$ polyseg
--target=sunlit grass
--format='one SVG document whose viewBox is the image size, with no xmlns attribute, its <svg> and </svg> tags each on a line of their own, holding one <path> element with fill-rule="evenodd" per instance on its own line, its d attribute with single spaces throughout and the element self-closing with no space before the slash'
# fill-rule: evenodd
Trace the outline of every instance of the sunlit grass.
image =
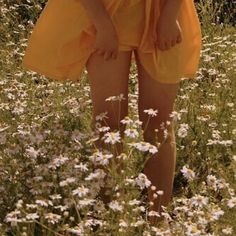
<svg viewBox="0 0 236 236">
<path fill-rule="evenodd" d="M 124 138 L 124 153 L 118 154 L 116 144 L 121 142 L 119 130 L 112 131 L 106 126 L 99 125 L 106 114 L 99 115 L 94 131 L 91 126 L 92 112 L 92 104 L 86 71 L 85 70 L 79 83 L 73 82 L 60 83 L 50 80 L 33 72 L 23 70 L 20 65 L 24 50 L 27 45 L 26 36 L 32 26 L 22 22 L 17 22 L 18 17 L 17 10 L 22 6 L 15 4 L 10 7 L 1 0 L 1 12 L 6 15 L 1 17 L 0 66 L 0 187 L 0 235 L 48 235 L 129 235 L 164 235 L 165 228 L 150 226 L 147 217 L 150 207 L 142 192 L 151 183 L 141 171 L 146 160 L 159 148 L 143 141 L 141 125 L 137 112 L 137 72 L 135 64 L 131 67 L 129 92 L 129 116 L 122 120 L 126 127 Z M 203 46 L 199 70 L 195 80 L 183 80 L 176 101 L 174 111 L 177 151 L 177 160 L 172 203 L 165 210 L 165 215 L 170 222 L 170 229 L 173 235 L 235 235 L 236 230 L 235 215 L 236 198 L 235 193 L 236 162 L 235 143 L 236 138 L 235 87 L 235 63 L 236 53 L 235 46 L 236 32 L 233 26 L 212 24 L 210 17 L 203 20 Z M 112 194 L 109 204 L 104 204 L 98 196 L 100 189 L 105 186 Z M 111 150 L 100 150 L 95 143 L 101 133 L 105 142 Z M 41 6 L 34 4 L 25 4 L 31 16 L 35 16 Z M 123 165 L 121 172 L 117 172 L 117 162 Z M 111 97 L 107 102 L 122 99 L 122 97 Z M 152 109 L 145 111 L 151 116 L 156 114 Z M 201 8 L 207 7 L 209 16 L 211 7 L 203 4 Z M 161 197 L 162 191 L 157 191 L 157 197 Z"/>
</svg>

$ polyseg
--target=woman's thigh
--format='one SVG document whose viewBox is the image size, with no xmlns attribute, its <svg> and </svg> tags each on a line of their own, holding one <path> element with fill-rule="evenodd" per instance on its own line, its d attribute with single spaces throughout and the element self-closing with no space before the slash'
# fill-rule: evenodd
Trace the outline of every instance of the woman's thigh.
<svg viewBox="0 0 236 236">
<path fill-rule="evenodd" d="M 158 82 L 155 78 L 151 78 L 145 69 L 141 64 L 136 51 L 134 52 L 135 58 L 138 70 L 139 94 L 139 99 L 138 103 L 139 111 L 139 118 L 143 123 L 144 128 L 148 119 L 149 115 L 143 111 L 146 109 L 152 108 L 158 110 L 157 116 L 151 117 L 149 121 L 149 127 L 147 133 L 150 131 L 151 136 L 152 134 L 152 130 L 156 129 L 160 129 L 161 122 L 166 122 L 167 120 L 171 122 L 172 120 L 170 116 L 169 116 L 173 110 L 175 99 L 178 92 L 179 87 L 180 83 L 170 84 Z"/>
<path fill-rule="evenodd" d="M 132 51 L 119 51 L 116 59 L 104 60 L 103 56 L 93 53 L 89 58 L 86 64 L 86 68 L 88 72 L 88 78 L 91 90 L 91 96 L 93 107 L 93 118 L 95 119 L 96 115 L 98 115 L 104 112 L 107 112 L 107 121 L 110 127 L 117 128 L 119 125 L 119 121 L 124 118 L 127 114 L 128 110 L 128 83 L 131 60 Z M 107 97 L 120 95 L 122 93 L 124 96 L 125 100 L 121 100 L 119 106 L 119 101 L 105 101 Z"/>
</svg>

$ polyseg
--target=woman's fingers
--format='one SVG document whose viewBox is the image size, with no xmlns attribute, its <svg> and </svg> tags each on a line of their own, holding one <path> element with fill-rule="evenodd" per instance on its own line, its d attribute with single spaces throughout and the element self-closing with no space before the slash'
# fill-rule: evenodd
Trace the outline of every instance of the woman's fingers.
<svg viewBox="0 0 236 236">
<path fill-rule="evenodd" d="M 171 43 L 172 48 L 176 43 L 176 40 L 172 40 Z"/>
<path fill-rule="evenodd" d="M 106 51 L 103 49 L 104 50 L 100 49 L 95 49 L 95 53 L 97 53 L 99 55 L 104 57 L 104 60 L 115 59 L 117 58 L 117 54 L 118 54 L 117 50 L 111 51 Z"/>
<path fill-rule="evenodd" d="M 112 54 L 112 59 L 116 59 L 117 57 L 117 53 L 118 55 L 117 51 L 114 51 Z"/>
<path fill-rule="evenodd" d="M 107 50 L 104 54 L 104 59 L 107 60 L 112 56 L 112 52 L 108 51 Z"/>
<path fill-rule="evenodd" d="M 182 38 L 181 35 L 177 35 L 179 36 L 174 40 L 174 39 L 167 41 L 169 40 L 165 41 L 161 40 L 159 41 L 155 41 L 155 45 L 161 50 L 167 50 L 174 46 L 178 43 L 181 43 L 182 42 Z"/>
<path fill-rule="evenodd" d="M 95 53 L 99 55 L 103 55 L 104 53 L 104 51 L 98 48 L 94 48 L 94 52 L 92 53 Z"/>
<path fill-rule="evenodd" d="M 179 34 L 176 41 L 177 43 L 181 43 L 182 42 L 182 38 L 181 34 Z"/>
</svg>

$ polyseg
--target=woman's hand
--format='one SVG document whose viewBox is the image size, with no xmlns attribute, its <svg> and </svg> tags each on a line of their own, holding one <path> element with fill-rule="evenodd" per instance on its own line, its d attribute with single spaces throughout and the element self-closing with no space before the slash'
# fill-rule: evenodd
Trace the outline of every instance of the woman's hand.
<svg viewBox="0 0 236 236">
<path fill-rule="evenodd" d="M 160 16 L 158 22 L 157 21 L 156 35 L 154 36 L 154 40 L 157 47 L 161 50 L 167 50 L 174 46 L 176 43 L 180 43 L 182 40 L 182 30 L 180 26 L 178 21 L 174 18 L 172 18 L 168 15 L 166 14 L 164 14 Z"/>
<path fill-rule="evenodd" d="M 115 59 L 117 58 L 119 43 L 119 41 L 117 33 L 113 25 L 108 24 L 110 25 L 101 25 L 101 27 L 97 28 L 96 41 L 94 46 L 95 52 L 96 53 L 104 57 L 105 60 L 111 59 L 109 58 Z"/>
</svg>

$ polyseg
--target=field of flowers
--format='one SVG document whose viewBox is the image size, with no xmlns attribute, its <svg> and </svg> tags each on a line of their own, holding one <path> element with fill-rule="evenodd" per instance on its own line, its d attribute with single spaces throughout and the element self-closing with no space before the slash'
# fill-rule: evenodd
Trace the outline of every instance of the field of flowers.
<svg viewBox="0 0 236 236">
<path fill-rule="evenodd" d="M 106 128 L 97 126 L 96 131 L 91 128 L 92 105 L 86 69 L 78 83 L 74 82 L 59 83 L 31 71 L 25 71 L 20 65 L 27 43 L 27 35 L 33 27 L 33 21 L 24 17 L 24 9 L 28 11 L 27 16 L 34 20 L 41 9 L 41 5 L 32 0 L 11 2 L 0 0 L 0 153 L 0 235 L 15 236 L 93 235 L 112 236 L 163 236 L 170 231 L 173 236 L 209 236 L 236 235 L 236 198 L 235 194 L 236 184 L 235 180 L 236 176 L 236 114 L 235 105 L 236 77 L 235 73 L 236 61 L 236 31 L 233 25 L 222 23 L 218 24 L 212 21 L 215 10 L 210 4 L 211 0 L 201 1 L 197 4 L 201 17 L 203 40 L 203 46 L 199 70 L 195 80 L 181 81 L 181 86 L 176 100 L 174 113 L 177 149 L 177 159 L 173 195 L 173 200 L 169 206 L 165 208 L 165 216 L 170 223 L 168 229 L 161 225 L 152 226 L 147 222 L 150 206 L 141 192 L 151 184 L 141 170 L 147 158 L 158 148 L 143 141 L 141 128 L 137 112 L 137 74 L 136 65 L 132 64 L 129 83 L 129 116 L 121 122 L 126 123 L 123 154 L 116 155 L 115 144 L 120 141 L 119 131 L 105 133 L 103 141 L 111 145 L 111 152 L 98 149 L 95 144 L 100 131 Z M 105 205 L 97 195 L 104 183 L 111 192 L 111 201 Z M 119 174 L 116 166 L 116 160 L 124 165 Z M 109 103 L 121 97 L 111 97 Z M 103 114 L 97 120 L 98 125 Z"/>
</svg>

